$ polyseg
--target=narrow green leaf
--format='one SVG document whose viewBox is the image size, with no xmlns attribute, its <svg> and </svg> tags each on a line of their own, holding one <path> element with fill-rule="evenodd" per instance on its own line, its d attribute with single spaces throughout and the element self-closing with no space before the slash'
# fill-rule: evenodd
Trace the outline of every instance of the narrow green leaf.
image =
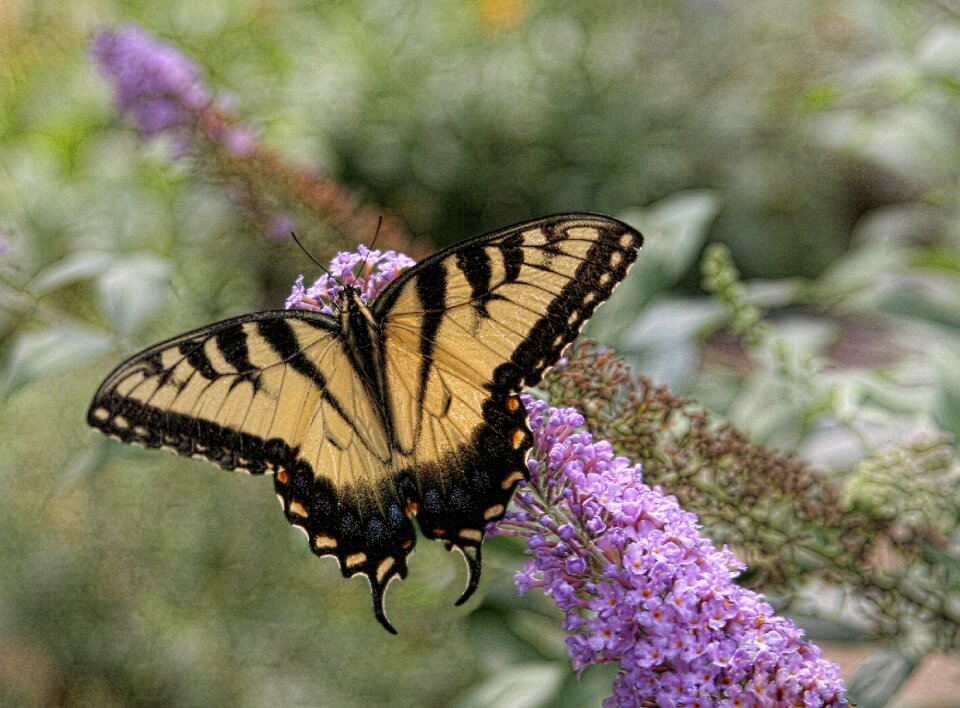
<svg viewBox="0 0 960 708">
<path fill-rule="evenodd" d="M 878 650 L 863 662 L 847 685 L 847 698 L 860 708 L 884 708 L 925 657 L 925 653 L 904 647 L 901 643 Z"/>
<path fill-rule="evenodd" d="M 113 344 L 112 337 L 105 333 L 77 325 L 54 325 L 43 329 L 26 331 L 19 334 L 13 344 L 4 370 L 3 395 L 8 396 L 33 381 L 71 368 L 93 359 L 110 350 Z"/>
<path fill-rule="evenodd" d="M 931 287 L 926 289 L 916 288 L 902 288 L 891 291 L 877 301 L 877 306 L 881 311 L 907 318 L 926 321 L 954 331 L 960 330 L 960 311 L 955 304 L 956 292 L 938 293 Z"/>
<path fill-rule="evenodd" d="M 944 346 L 936 346 L 933 352 L 935 379 L 935 405 L 934 414 L 940 427 L 956 436 L 960 434 L 960 381 L 958 381 L 957 372 L 960 368 L 960 357 L 951 348 Z"/>
<path fill-rule="evenodd" d="M 101 307 L 118 332 L 126 336 L 131 336 L 163 307 L 169 291 L 169 282 L 172 269 L 170 262 L 152 254 L 140 253 L 116 261 L 103 273 L 98 282 Z"/>
<path fill-rule="evenodd" d="M 927 543 L 920 543 L 919 545 L 924 555 L 929 561 L 942 566 L 955 574 L 960 575 L 960 556 Z M 952 585 L 956 585 L 955 581 Z"/>
<path fill-rule="evenodd" d="M 29 289 L 34 296 L 40 297 L 72 283 L 83 280 L 92 278 L 105 270 L 113 259 L 112 255 L 106 253 L 94 251 L 85 251 L 72 254 L 49 266 L 36 275 L 30 284 Z"/>
</svg>

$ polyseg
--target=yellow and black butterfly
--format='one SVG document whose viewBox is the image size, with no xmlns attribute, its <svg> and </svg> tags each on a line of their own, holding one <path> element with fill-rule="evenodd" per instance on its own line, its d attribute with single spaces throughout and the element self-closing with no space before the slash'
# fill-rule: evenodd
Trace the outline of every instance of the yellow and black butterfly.
<svg viewBox="0 0 960 708">
<path fill-rule="evenodd" d="M 537 382 L 630 269 L 643 240 L 638 232 L 615 219 L 591 214 L 561 214 L 516 225 L 448 247 L 405 272 L 367 308 L 355 287 L 344 288 L 337 316 L 297 309 L 254 313 L 216 323 L 153 346 L 118 366 L 104 381 L 89 407 L 88 424 L 122 441 L 208 460 L 225 469 L 272 475 L 287 521 L 304 531 L 315 554 L 336 556 L 345 577 L 362 574 L 369 579 L 376 618 L 395 634 L 383 611 L 384 590 L 393 578 L 407 576 L 407 557 L 415 546 L 414 515 L 423 534 L 462 552 L 468 564 L 468 582 L 458 606 L 476 590 L 481 570 L 480 551 L 486 525 L 501 519 L 518 482 L 525 477 L 532 438 L 518 393 Z"/>
</svg>

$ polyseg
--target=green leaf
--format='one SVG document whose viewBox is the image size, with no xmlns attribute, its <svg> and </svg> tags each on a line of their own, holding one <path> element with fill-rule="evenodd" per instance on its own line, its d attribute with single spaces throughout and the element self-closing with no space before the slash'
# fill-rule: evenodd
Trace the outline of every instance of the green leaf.
<svg viewBox="0 0 960 708">
<path fill-rule="evenodd" d="M 140 253 L 115 261 L 98 280 L 101 307 L 118 332 L 126 336 L 132 335 L 163 307 L 169 291 L 169 282 L 172 269 L 170 262 L 152 254 Z"/>
<path fill-rule="evenodd" d="M 522 664 L 503 668 L 495 672 L 489 679 L 470 690 L 457 704 L 457 708 L 482 708 L 508 705 L 512 708 L 537 708 L 554 704 L 565 674 L 569 669 L 559 663 L 542 662 Z"/>
<path fill-rule="evenodd" d="M 108 334 L 82 326 L 60 324 L 37 330 L 26 331 L 19 334 L 13 344 L 4 370 L 3 395 L 8 396 L 33 381 L 74 367 L 98 357 L 112 348 L 114 339 Z"/>
<path fill-rule="evenodd" d="M 942 566 L 954 574 L 960 575 L 960 556 L 927 543 L 920 543 L 919 546 L 924 555 L 929 561 Z"/>
<path fill-rule="evenodd" d="M 628 322 L 620 326 L 629 326 L 622 338 L 618 352 L 628 357 L 635 367 L 659 383 L 663 383 L 677 390 L 685 390 L 698 365 L 700 354 L 700 337 L 702 333 L 717 327 L 727 317 L 719 304 L 709 299 L 673 298 L 659 301 L 647 308 L 642 317 L 632 325 Z"/>
<path fill-rule="evenodd" d="M 91 278 L 105 270 L 114 257 L 106 253 L 94 251 L 85 251 L 72 254 L 49 266 L 35 276 L 29 287 L 30 292 L 36 297 L 40 297 L 72 283 Z"/>
<path fill-rule="evenodd" d="M 934 414 L 939 426 L 955 436 L 960 435 L 960 383 L 956 374 L 960 369 L 960 356 L 949 347 L 938 346 L 933 349 L 933 358 L 935 377 L 935 403 Z"/>
<path fill-rule="evenodd" d="M 911 288 L 905 287 L 893 290 L 877 300 L 876 306 L 882 311 L 903 317 L 931 322 L 954 331 L 960 330 L 960 313 L 956 305 L 956 289 L 943 293 L 938 293 L 932 282 L 928 288 L 915 287 Z"/>
<path fill-rule="evenodd" d="M 644 244 L 635 265 L 609 302 L 599 309 L 584 328 L 586 334 L 612 346 L 620 345 L 624 333 L 646 304 L 657 294 L 662 292 L 677 282 L 695 264 L 706 238 L 709 227 L 719 208 L 719 200 L 715 193 L 703 189 L 673 194 L 645 209 L 633 210 L 620 215 L 621 219 L 638 229 L 644 235 Z"/>
<path fill-rule="evenodd" d="M 879 650 L 863 662 L 847 685 L 847 698 L 860 708 L 884 708 L 926 656 L 924 652 L 908 648 L 901 644 L 896 644 Z"/>
<path fill-rule="evenodd" d="M 716 193 L 708 190 L 692 190 L 673 194 L 638 212 L 628 212 L 623 219 L 638 228 L 645 237 L 644 246 L 636 267 L 651 281 L 656 281 L 656 291 L 670 286 L 696 265 L 710 227 L 719 209 L 720 201 Z"/>
</svg>

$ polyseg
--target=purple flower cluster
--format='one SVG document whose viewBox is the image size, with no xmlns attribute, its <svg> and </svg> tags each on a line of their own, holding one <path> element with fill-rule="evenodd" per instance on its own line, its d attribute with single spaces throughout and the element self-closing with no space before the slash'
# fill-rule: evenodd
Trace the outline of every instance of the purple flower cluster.
<svg viewBox="0 0 960 708">
<path fill-rule="evenodd" d="M 515 509 L 491 532 L 527 537 L 530 558 L 515 580 L 521 594 L 538 587 L 554 599 L 565 614 L 568 652 L 577 671 L 599 662 L 617 662 L 620 670 L 605 706 L 769 706 L 846 705 L 838 666 L 826 661 L 791 620 L 779 617 L 760 596 L 732 582 L 744 567 L 726 548 L 718 550 L 698 533 L 696 516 L 681 510 L 675 499 L 643 484 L 639 467 L 615 456 L 609 442 L 594 442 L 588 433 L 578 431 L 584 420 L 574 409 L 555 409 L 524 396 L 535 438 L 535 457 L 530 462 L 531 479 L 517 494 Z"/>
<path fill-rule="evenodd" d="M 157 40 L 136 25 L 126 24 L 115 30 L 102 30 L 95 37 L 91 46 L 91 54 L 102 75 L 114 84 L 119 113 L 134 119 L 139 133 L 145 138 L 164 131 L 189 125 L 193 120 L 192 115 L 210 102 L 210 97 L 200 78 L 199 68 L 175 48 Z"/>
<path fill-rule="evenodd" d="M 132 118 L 139 134 L 145 138 L 166 132 L 175 137 L 181 150 L 190 145 L 190 131 L 199 127 L 203 135 L 226 148 L 229 153 L 238 157 L 248 156 L 256 147 L 254 132 L 249 126 L 234 122 L 225 115 L 212 110 L 211 96 L 203 82 L 199 66 L 174 47 L 158 40 L 135 24 L 126 24 L 114 30 L 104 29 L 97 33 L 91 44 L 90 53 L 102 76 L 114 84 L 118 109 L 122 116 Z"/>
<path fill-rule="evenodd" d="M 334 307 L 340 300 L 343 289 L 351 286 L 359 289 L 361 300 L 368 304 L 405 270 L 413 266 L 415 262 L 407 256 L 390 251 L 371 250 L 361 245 L 357 253 L 341 252 L 331 261 L 329 271 L 321 276 L 309 287 L 305 287 L 303 276 L 299 276 L 285 305 L 286 309 L 297 308 L 323 312 L 333 315 Z"/>
</svg>

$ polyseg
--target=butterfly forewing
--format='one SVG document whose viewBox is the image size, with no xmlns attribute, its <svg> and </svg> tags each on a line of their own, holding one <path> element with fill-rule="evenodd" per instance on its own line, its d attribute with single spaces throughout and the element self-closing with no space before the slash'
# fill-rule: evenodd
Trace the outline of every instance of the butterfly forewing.
<svg viewBox="0 0 960 708">
<path fill-rule="evenodd" d="M 546 367 L 554 363 L 598 305 L 604 301 L 635 260 L 642 238 L 632 228 L 606 217 L 587 215 L 549 217 L 462 243 L 419 264 L 373 306 L 383 324 L 388 381 L 403 381 L 390 389 L 396 443 L 403 452 L 413 452 L 421 442 L 424 427 L 432 417 L 450 419 L 452 435 L 473 433 L 473 422 L 483 416 L 475 401 L 510 394 L 537 383 Z"/>
<path fill-rule="evenodd" d="M 358 376 L 350 369 L 331 322 L 316 313 L 277 311 L 231 319 L 178 337 L 140 353 L 117 368 L 104 382 L 90 407 L 89 423 L 124 441 L 152 447 L 168 447 L 183 455 L 204 457 L 226 468 L 262 473 L 287 464 L 290 450 L 335 480 L 347 472 L 344 453 L 352 450 L 382 476 L 389 467 L 390 449 L 386 431 Z M 270 441 L 283 442 L 289 450 L 282 450 Z"/>
</svg>

